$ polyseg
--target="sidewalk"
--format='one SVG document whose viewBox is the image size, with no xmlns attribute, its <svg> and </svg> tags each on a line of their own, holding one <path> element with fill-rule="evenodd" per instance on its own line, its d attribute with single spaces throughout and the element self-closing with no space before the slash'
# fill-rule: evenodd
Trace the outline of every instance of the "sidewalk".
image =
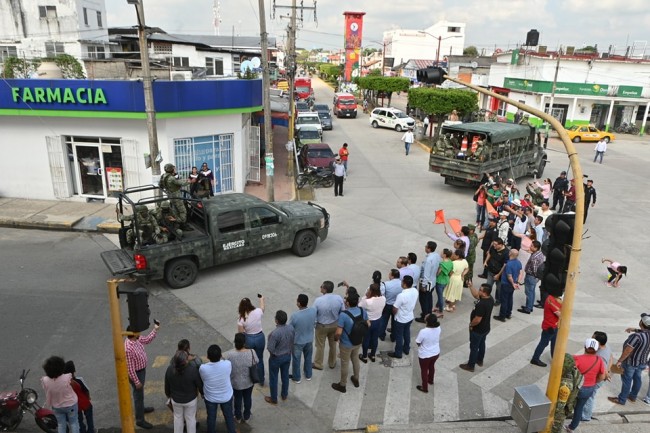
<svg viewBox="0 0 650 433">
<path fill-rule="evenodd" d="M 0 226 L 17 228 L 68 231 L 117 233 L 120 227 L 116 217 L 115 204 L 111 203 L 69 201 L 55 200 L 35 200 L 0 197 Z M 294 178 L 292 173 L 287 173 L 288 159 L 288 153 L 286 149 L 287 137 L 287 128 L 278 127 L 274 129 L 274 153 L 275 157 L 274 184 L 275 201 L 289 201 L 294 200 L 295 196 Z M 263 199 L 267 201 L 266 182 L 266 170 L 262 168 L 260 174 L 260 183 L 249 183 L 245 188 L 245 192 Z M 308 188 L 304 188 L 298 198 L 304 200 L 313 199 L 313 194 Z"/>
</svg>

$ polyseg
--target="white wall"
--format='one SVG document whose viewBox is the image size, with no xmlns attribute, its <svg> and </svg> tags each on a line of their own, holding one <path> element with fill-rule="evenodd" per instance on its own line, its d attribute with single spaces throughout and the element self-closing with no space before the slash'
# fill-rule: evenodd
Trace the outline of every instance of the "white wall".
<svg viewBox="0 0 650 433">
<path fill-rule="evenodd" d="M 388 31 L 384 32 L 384 41 L 386 44 L 386 55 L 395 59 L 395 64 L 405 63 L 412 59 L 418 59 L 435 60 L 438 52 L 439 37 L 441 38 L 440 43 L 439 60 L 450 54 L 457 55 L 462 55 L 465 42 L 465 24 L 461 23 L 441 21 L 422 31 L 410 29 L 401 29 Z M 458 28 L 459 32 L 449 32 L 450 27 Z"/>
</svg>

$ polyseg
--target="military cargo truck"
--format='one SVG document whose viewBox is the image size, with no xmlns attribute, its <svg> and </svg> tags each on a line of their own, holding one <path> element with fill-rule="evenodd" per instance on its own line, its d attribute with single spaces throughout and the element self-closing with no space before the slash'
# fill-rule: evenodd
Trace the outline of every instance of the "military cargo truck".
<svg viewBox="0 0 650 433">
<path fill-rule="evenodd" d="M 181 227 L 182 235 L 161 243 L 153 241 L 139 225 L 136 207 L 148 206 L 151 210 L 167 199 L 156 185 L 131 188 L 119 194 L 117 209 L 120 214 L 132 212 L 133 218 L 121 218 L 120 239 L 121 249 L 103 252 L 101 257 L 113 275 L 132 276 L 142 280 L 152 280 L 163 279 L 172 288 L 182 288 L 190 285 L 195 281 L 199 270 L 290 248 L 299 257 L 311 255 L 316 248 L 319 238 L 321 242 L 327 238 L 330 216 L 324 208 L 312 202 L 267 202 L 251 195 L 236 193 L 220 195 L 206 199 L 181 198 L 187 210 L 187 222 Z M 134 239 L 133 243 L 128 243 L 126 233 L 130 230 L 128 239 Z M 126 219 L 131 225 L 124 224 Z"/>
<path fill-rule="evenodd" d="M 533 175 L 541 178 L 547 161 L 547 157 L 534 127 L 509 123 L 495 122 L 474 122 L 462 124 L 443 125 L 439 135 L 431 150 L 429 164 L 429 171 L 440 173 L 445 179 L 446 184 L 475 186 L 480 182 L 484 173 L 499 174 L 503 177 L 516 178 Z"/>
</svg>

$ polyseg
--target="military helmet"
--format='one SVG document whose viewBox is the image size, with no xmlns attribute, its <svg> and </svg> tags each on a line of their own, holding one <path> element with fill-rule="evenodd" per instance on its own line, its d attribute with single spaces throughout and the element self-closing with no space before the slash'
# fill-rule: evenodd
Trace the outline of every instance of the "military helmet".
<svg viewBox="0 0 650 433">
<path fill-rule="evenodd" d="M 144 214 L 148 213 L 148 209 L 147 206 L 143 205 L 137 205 L 136 208 L 136 212 L 138 213 L 142 213 Z"/>
<path fill-rule="evenodd" d="M 163 209 L 170 209 L 171 206 L 169 201 L 163 201 L 162 203 L 161 201 L 160 207 Z"/>
<path fill-rule="evenodd" d="M 173 173 L 175 166 L 173 164 L 169 163 L 167 163 L 164 167 L 164 171 L 167 173 Z"/>
</svg>

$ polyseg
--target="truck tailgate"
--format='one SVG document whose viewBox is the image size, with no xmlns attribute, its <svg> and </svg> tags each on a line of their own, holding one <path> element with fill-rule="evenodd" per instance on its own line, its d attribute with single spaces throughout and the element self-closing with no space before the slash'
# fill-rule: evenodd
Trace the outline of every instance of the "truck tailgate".
<svg viewBox="0 0 650 433">
<path fill-rule="evenodd" d="M 107 251 L 101 253 L 101 256 L 105 264 L 113 275 L 121 275 L 134 273 L 136 271 L 135 262 L 132 255 L 129 252 L 122 249 Z"/>
</svg>

